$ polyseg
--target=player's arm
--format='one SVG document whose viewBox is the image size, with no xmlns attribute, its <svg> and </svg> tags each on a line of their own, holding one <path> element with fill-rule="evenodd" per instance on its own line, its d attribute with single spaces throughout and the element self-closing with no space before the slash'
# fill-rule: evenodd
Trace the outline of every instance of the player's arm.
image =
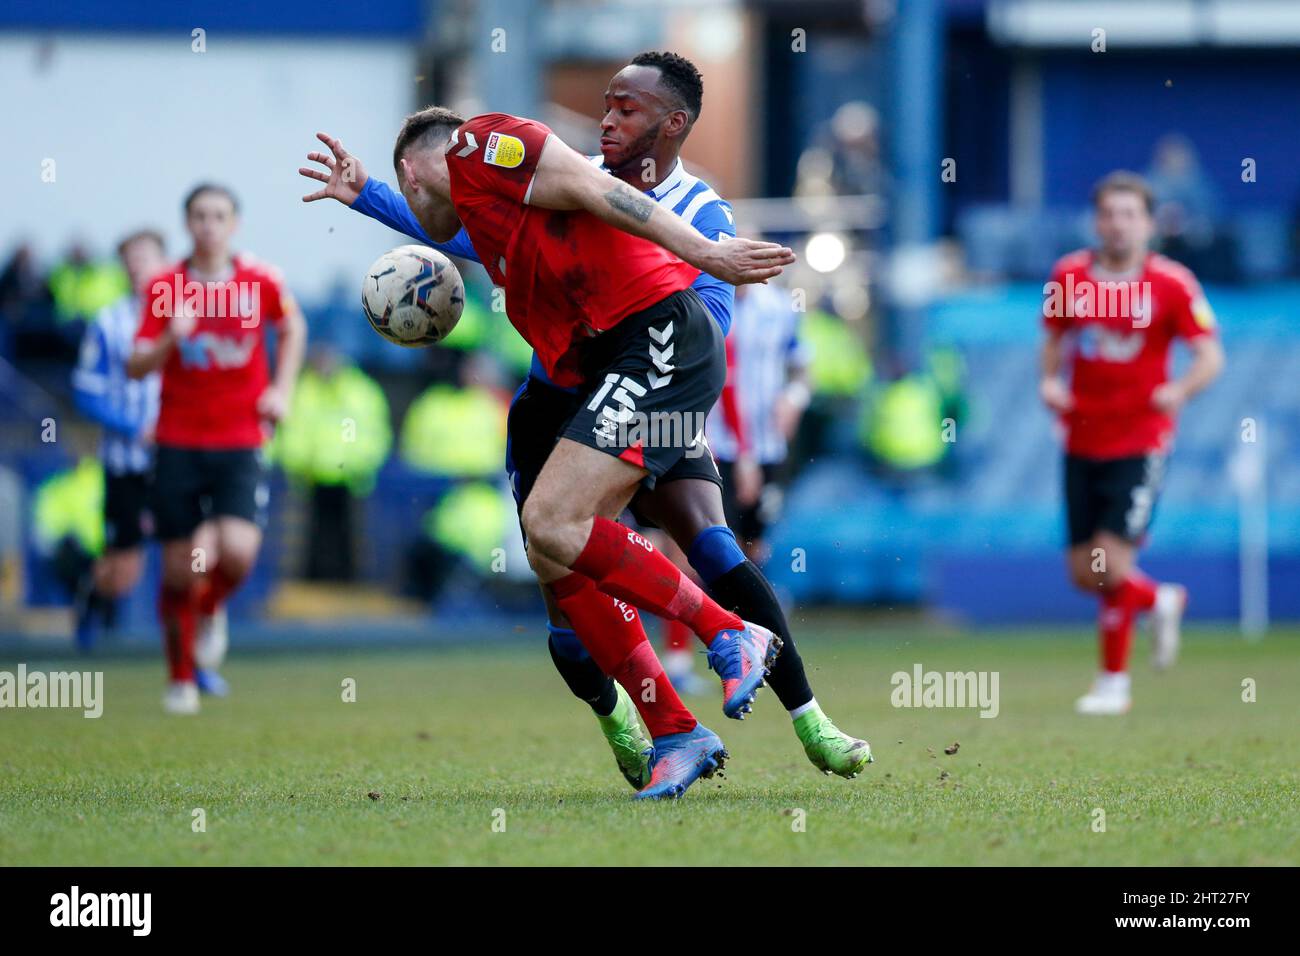
<svg viewBox="0 0 1300 956">
<path fill-rule="evenodd" d="M 1180 296 L 1171 311 L 1174 334 L 1186 341 L 1192 352 L 1192 360 L 1185 374 L 1179 379 L 1163 383 L 1152 392 L 1151 403 L 1170 416 L 1176 414 L 1187 401 L 1210 385 L 1221 371 L 1224 364 L 1224 352 L 1217 334 L 1214 314 L 1199 285 L 1191 273 L 1185 271 L 1180 287 Z"/>
<path fill-rule="evenodd" d="M 1225 360 L 1224 350 L 1217 336 L 1206 334 L 1189 339 L 1188 345 L 1192 352 L 1192 360 L 1186 372 L 1181 378 L 1161 384 L 1152 393 L 1152 403 L 1168 414 L 1175 414 L 1186 402 L 1209 386 L 1218 376 L 1222 370 Z"/>
<path fill-rule="evenodd" d="M 134 379 L 141 379 L 154 372 L 161 370 L 180 341 L 192 333 L 197 325 L 197 318 L 184 308 L 167 315 L 160 299 L 151 294 L 144 296 L 144 308 L 141 324 L 136 334 L 133 350 L 126 363 L 127 376 Z"/>
<path fill-rule="evenodd" d="M 1065 348 L 1065 337 L 1069 328 L 1068 323 L 1060 313 L 1058 290 L 1064 287 L 1063 279 L 1065 274 L 1063 262 L 1058 262 L 1053 268 L 1049 282 L 1043 288 L 1044 298 L 1041 316 L 1045 333 L 1040 359 L 1041 374 L 1039 391 L 1041 400 L 1053 412 L 1063 414 L 1071 410 L 1074 404 L 1070 388 L 1064 380 Z"/>
<path fill-rule="evenodd" d="M 745 239 L 734 239 L 721 242 L 711 240 L 634 188 L 598 169 L 552 134 L 548 137 L 537 165 L 526 200 L 530 205 L 559 210 L 584 210 L 616 228 L 655 242 L 697 268 L 732 284 L 763 282 L 780 274 L 785 266 L 795 262 L 794 252 L 778 244 Z"/>
<path fill-rule="evenodd" d="M 1073 406 L 1073 400 L 1069 386 L 1065 383 L 1063 375 L 1064 363 L 1064 331 L 1058 328 L 1049 326 L 1042 346 L 1040 363 L 1041 367 L 1040 396 L 1043 402 L 1053 411 L 1059 413 L 1068 412 Z"/>
<path fill-rule="evenodd" d="M 307 333 L 306 321 L 295 300 L 287 291 L 281 291 L 281 307 L 282 315 L 277 325 L 277 356 L 276 369 L 271 383 L 258 399 L 257 408 L 259 415 L 276 423 L 285 416 L 302 363 L 306 347 Z"/>
<path fill-rule="evenodd" d="M 326 167 L 328 173 L 312 167 L 299 167 L 299 175 L 325 184 L 323 188 L 302 197 L 305 203 L 331 198 L 376 221 L 449 255 L 477 262 L 478 257 L 463 228 L 450 242 L 441 243 L 433 241 L 423 229 L 403 196 L 393 190 L 384 182 L 368 175 L 361 160 L 348 152 L 337 138 L 322 132 L 316 135 L 331 151 L 332 156 L 319 151 L 308 153 L 308 160 Z"/>
</svg>

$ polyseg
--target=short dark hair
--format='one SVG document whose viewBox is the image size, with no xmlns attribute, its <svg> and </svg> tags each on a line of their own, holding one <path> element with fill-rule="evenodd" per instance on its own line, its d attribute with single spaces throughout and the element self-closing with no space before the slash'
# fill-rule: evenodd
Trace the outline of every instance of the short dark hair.
<svg viewBox="0 0 1300 956">
<path fill-rule="evenodd" d="M 691 61 L 675 53 L 664 51 L 647 51 L 633 56 L 629 65 L 654 67 L 660 71 L 661 80 L 688 113 L 690 124 L 699 118 L 702 107 L 703 85 L 701 73 Z"/>
<path fill-rule="evenodd" d="M 394 146 L 393 159 L 394 170 L 400 173 L 400 161 L 407 150 L 416 145 L 422 145 L 433 137 L 445 138 L 452 131 L 465 123 L 465 119 L 453 110 L 437 106 L 430 106 L 407 116 L 399 132 Z"/>
<path fill-rule="evenodd" d="M 1092 200 L 1094 208 L 1098 207 L 1106 194 L 1113 192 L 1131 192 L 1140 197 L 1148 214 L 1153 213 L 1155 205 L 1154 195 L 1147 180 L 1139 174 L 1124 170 L 1118 170 L 1108 174 L 1095 185 L 1092 192 Z"/>
<path fill-rule="evenodd" d="M 165 240 L 160 231 L 152 228 L 142 228 L 129 233 L 120 240 L 115 248 L 120 258 L 129 246 L 137 242 L 144 241 L 154 242 L 160 252 L 165 252 Z"/>
<path fill-rule="evenodd" d="M 224 185 L 211 182 L 204 182 L 197 185 L 189 192 L 184 201 L 183 208 L 187 216 L 190 212 L 192 205 L 200 195 L 207 193 L 215 193 L 225 196 L 230 202 L 234 211 L 238 214 L 239 208 L 239 203 L 233 191 Z"/>
</svg>

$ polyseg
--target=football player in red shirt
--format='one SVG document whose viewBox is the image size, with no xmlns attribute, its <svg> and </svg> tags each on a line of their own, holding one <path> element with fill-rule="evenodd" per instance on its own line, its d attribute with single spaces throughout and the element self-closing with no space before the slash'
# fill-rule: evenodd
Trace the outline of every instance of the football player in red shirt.
<svg viewBox="0 0 1300 956">
<path fill-rule="evenodd" d="M 1149 249 L 1154 230 L 1152 195 L 1146 183 L 1133 173 L 1115 172 L 1099 182 L 1093 194 L 1099 249 L 1073 252 L 1058 261 L 1044 292 L 1041 398 L 1060 418 L 1066 432 L 1064 472 L 1069 534 L 1068 565 L 1075 586 L 1098 597 L 1101 670 L 1090 691 L 1075 703 L 1082 714 L 1120 714 L 1131 707 L 1128 662 L 1135 617 L 1139 612 L 1152 611 L 1154 665 L 1167 668 L 1176 656 L 1187 591 L 1180 585 L 1154 582 L 1137 569 L 1136 556 L 1150 525 L 1180 409 L 1218 375 L 1224 362 L 1212 312 L 1192 272 Z M 1170 346 L 1175 339 L 1185 340 L 1194 356 L 1184 377 L 1169 380 Z M 1063 381 L 1069 341 L 1070 383 Z"/>
<path fill-rule="evenodd" d="M 261 448 L 271 428 L 285 413 L 305 347 L 306 325 L 278 270 L 230 247 L 239 220 L 236 198 L 226 187 L 203 183 L 184 200 L 186 225 L 194 244 L 191 254 L 153 279 L 146 287 L 135 349 L 128 363 L 128 375 L 140 377 L 162 369 L 161 404 L 155 432 L 154 509 L 157 538 L 162 542 L 163 568 L 159 607 L 170 679 L 163 706 L 170 713 L 193 714 L 200 708 L 195 642 L 201 622 L 211 629 L 223 629 L 223 603 L 248 575 L 260 548 L 267 496 Z M 265 341 L 269 328 L 278 334 L 275 375 L 270 374 Z M 223 647 L 203 647 L 204 665 L 214 668 Z M 209 634 L 208 643 L 224 645 L 224 634 Z M 224 691 L 213 670 L 211 690 Z M 211 535 L 195 535 L 202 523 Z"/>
<path fill-rule="evenodd" d="M 730 283 L 762 281 L 778 274 L 794 255 L 779 245 L 743 240 L 714 241 L 564 145 L 541 123 L 503 114 L 489 114 L 466 121 L 451 111 L 434 107 L 408 117 L 395 145 L 394 160 L 404 195 L 428 236 L 446 242 L 463 226 L 493 282 L 506 288 L 508 318 L 534 349 L 552 382 L 586 392 L 522 508 L 533 568 L 580 633 L 591 589 L 688 624 L 710 649 L 710 661 L 723 679 L 724 713 L 743 717 L 780 643 L 771 633 L 723 610 L 648 542 L 615 521 L 639 486 L 662 475 L 702 440 L 702 417 L 717 399 L 725 373 L 721 334 L 690 285 L 702 269 Z M 640 797 L 675 795 L 722 757 L 721 741 L 682 710 L 681 729 L 656 742 L 656 769 Z M 589 650 L 604 670 L 644 686 L 641 678 L 671 691 L 654 657 L 602 633 L 609 645 Z M 701 424 L 678 429 L 678 442 L 639 441 L 636 425 L 656 417 Z"/>
</svg>

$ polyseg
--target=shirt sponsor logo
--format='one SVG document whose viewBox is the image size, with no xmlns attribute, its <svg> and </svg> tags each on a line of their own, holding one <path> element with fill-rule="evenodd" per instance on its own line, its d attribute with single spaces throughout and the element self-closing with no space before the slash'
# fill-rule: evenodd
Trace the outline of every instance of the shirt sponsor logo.
<svg viewBox="0 0 1300 956">
<path fill-rule="evenodd" d="M 228 369 L 243 368 L 249 364 L 257 344 L 257 338 L 253 335 L 238 337 L 220 335 L 208 332 L 203 332 L 180 341 L 178 347 L 182 366 L 195 369 Z"/>
<path fill-rule="evenodd" d="M 504 168 L 517 168 L 524 159 L 525 149 L 523 142 L 518 138 L 510 135 L 493 132 L 488 139 L 484 155 L 484 162 Z"/>
</svg>

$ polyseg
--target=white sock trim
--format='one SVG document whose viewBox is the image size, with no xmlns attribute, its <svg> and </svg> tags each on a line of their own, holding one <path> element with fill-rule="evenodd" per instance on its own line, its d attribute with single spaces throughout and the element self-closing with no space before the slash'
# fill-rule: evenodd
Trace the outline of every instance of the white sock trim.
<svg viewBox="0 0 1300 956">
<path fill-rule="evenodd" d="M 792 720 L 797 719 L 805 713 L 817 707 L 818 705 L 815 697 L 806 703 L 789 711 Z"/>
</svg>

